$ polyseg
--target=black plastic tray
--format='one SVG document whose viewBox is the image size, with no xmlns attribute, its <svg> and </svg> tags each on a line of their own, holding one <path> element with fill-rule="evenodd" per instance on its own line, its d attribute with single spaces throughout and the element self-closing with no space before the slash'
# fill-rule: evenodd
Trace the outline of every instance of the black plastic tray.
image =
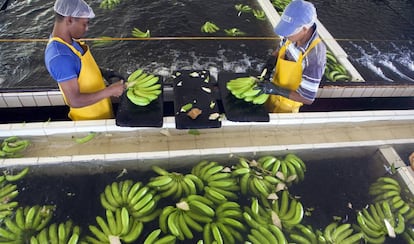
<svg viewBox="0 0 414 244">
<path fill-rule="evenodd" d="M 160 94 L 156 100 L 152 101 L 149 105 L 145 106 L 139 106 L 134 104 L 130 101 L 126 95 L 125 91 L 121 98 L 116 115 L 116 125 L 123 127 L 162 127 L 163 123 L 163 93 Z"/>
<path fill-rule="evenodd" d="M 174 96 L 174 106 L 176 129 L 192 129 L 215 128 L 221 128 L 221 121 L 218 119 L 213 120 L 209 119 L 210 115 L 214 113 L 219 113 L 218 104 L 215 97 L 218 91 L 217 85 L 215 86 L 216 82 L 210 79 L 209 72 L 204 70 L 181 70 L 174 72 L 173 84 Z M 193 119 L 187 115 L 187 112 L 180 111 L 183 105 L 188 103 L 192 103 L 194 108 L 199 108 L 203 112 L 195 119 Z M 205 91 L 203 88 L 211 89 L 211 93 Z M 211 103 L 216 104 L 212 107 L 210 107 Z"/>
<path fill-rule="evenodd" d="M 241 77 L 246 77 L 250 75 L 246 73 L 225 73 L 219 73 L 218 80 L 219 88 L 223 106 L 226 117 L 228 120 L 236 122 L 269 122 L 269 115 L 264 106 L 265 105 L 257 105 L 252 103 L 246 102 L 244 100 L 236 98 L 226 87 L 227 82 L 233 79 Z"/>
</svg>

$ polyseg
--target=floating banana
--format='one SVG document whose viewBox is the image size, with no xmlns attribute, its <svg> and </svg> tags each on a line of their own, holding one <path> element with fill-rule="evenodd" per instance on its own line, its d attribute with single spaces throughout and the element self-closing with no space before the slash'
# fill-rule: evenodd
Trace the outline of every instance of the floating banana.
<svg viewBox="0 0 414 244">
<path fill-rule="evenodd" d="M 20 157 L 22 156 L 22 152 L 29 146 L 30 146 L 30 141 L 28 140 L 20 139 L 19 137 L 15 136 L 11 136 L 9 137 L 4 139 L 2 143 L 1 142 L 0 154 L 0 158 L 9 158 Z"/>
<path fill-rule="evenodd" d="M 89 132 L 86 136 L 79 138 L 75 138 L 75 142 L 79 144 L 83 144 L 90 141 L 96 137 L 97 135 L 97 133 L 95 132 Z"/>
<path fill-rule="evenodd" d="M 147 30 L 144 32 L 137 28 L 133 28 L 132 32 L 132 36 L 139 38 L 149 38 L 150 36 L 150 30 Z"/>
<path fill-rule="evenodd" d="M 248 5 L 241 4 L 237 4 L 234 6 L 237 11 L 242 12 L 247 12 L 245 13 L 252 11 L 252 8 Z"/>
<path fill-rule="evenodd" d="M 259 10 L 253 9 L 252 12 L 255 17 L 260 20 L 264 20 L 266 19 L 266 15 L 264 11 L 263 10 Z"/>
<path fill-rule="evenodd" d="M 241 36 L 246 35 L 246 33 L 237 28 L 229 28 L 231 29 L 226 29 L 224 30 L 227 35 L 232 36 Z"/>
<path fill-rule="evenodd" d="M 218 26 L 212 22 L 208 21 L 207 21 L 202 25 L 201 30 L 202 32 L 207 33 L 214 33 L 218 31 L 219 30 L 221 29 Z"/>
<path fill-rule="evenodd" d="M 103 0 L 100 4 L 100 8 L 105 9 L 106 9 L 110 10 L 114 8 L 118 5 L 119 5 L 121 1 L 119 0 Z"/>
</svg>

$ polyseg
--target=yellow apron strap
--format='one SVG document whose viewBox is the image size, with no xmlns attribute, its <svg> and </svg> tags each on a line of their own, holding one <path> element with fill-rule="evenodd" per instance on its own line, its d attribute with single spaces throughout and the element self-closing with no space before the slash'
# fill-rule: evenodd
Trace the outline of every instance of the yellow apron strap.
<svg viewBox="0 0 414 244">
<path fill-rule="evenodd" d="M 315 47 L 321 40 L 319 37 L 314 40 L 312 42 L 308 48 L 303 55 L 303 57 L 307 55 L 309 51 Z"/>
<path fill-rule="evenodd" d="M 266 103 L 266 107 L 269 112 L 278 113 L 295 113 L 299 112 L 299 108 L 304 104 L 295 101 L 288 98 L 277 95 L 271 95 Z M 297 75 L 297 79 L 301 79 L 302 74 L 301 65 L 303 58 L 308 54 L 310 50 L 314 48 L 321 40 L 320 38 L 315 38 L 309 46 L 307 50 L 302 54 L 300 58 L 297 62 L 287 61 L 282 59 L 277 61 L 280 64 L 276 66 L 276 72 L 283 72 L 289 69 L 289 72 L 293 72 Z M 292 73 L 288 73 L 283 76 L 282 73 L 277 74 L 278 79 L 283 79 L 281 80 L 273 80 L 276 84 L 289 89 L 294 89 L 300 85 L 300 80 L 298 80 L 298 83 L 295 82 L 296 78 L 294 80 L 290 80 L 292 77 Z M 279 59 L 281 59 L 284 54 L 287 47 L 290 43 L 288 39 L 281 49 L 283 53 L 279 53 Z"/>
<path fill-rule="evenodd" d="M 58 37 L 53 37 L 49 39 L 48 44 L 52 42 L 53 41 L 57 41 L 63 44 L 64 44 L 71 49 L 73 53 L 75 53 L 80 59 L 82 56 L 82 54 L 73 46 L 67 43 L 62 39 Z M 83 44 L 83 42 L 79 42 L 82 44 Z"/>
</svg>

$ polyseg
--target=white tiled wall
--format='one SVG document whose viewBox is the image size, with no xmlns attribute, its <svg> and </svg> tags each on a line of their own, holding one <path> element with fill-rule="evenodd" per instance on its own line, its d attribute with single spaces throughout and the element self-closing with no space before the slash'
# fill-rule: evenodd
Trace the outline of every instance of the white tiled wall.
<svg viewBox="0 0 414 244">
<path fill-rule="evenodd" d="M 407 97 L 414 96 L 414 85 L 412 86 L 405 85 L 401 87 L 389 86 L 379 86 L 375 87 L 369 86 L 370 87 L 358 86 L 354 86 L 353 87 L 351 83 L 349 86 L 326 86 L 319 89 L 317 97 L 322 98 L 341 98 L 341 97 L 345 98 L 349 97 L 356 98 L 361 97 L 359 98 L 366 97 Z"/>
<path fill-rule="evenodd" d="M 31 92 L 25 92 L 23 91 L 21 92 L 0 93 L 0 108 L 9 108 L 30 107 L 53 106 L 60 106 L 65 105 L 63 97 L 59 91 L 53 91 Z"/>
<path fill-rule="evenodd" d="M 351 84 L 348 86 L 325 86 L 319 89 L 317 97 L 322 98 L 342 98 L 351 97 L 355 98 L 360 97 L 405 97 L 414 96 L 414 85 L 410 86 L 409 85 L 395 86 L 382 86 L 375 87 L 371 86 L 367 87 L 361 86 L 353 86 Z M 4 93 L 0 93 L 0 108 L 36 107 L 47 106 L 61 106 L 65 105 L 63 97 L 59 91 L 28 92 L 21 91 L 23 92 Z"/>
</svg>

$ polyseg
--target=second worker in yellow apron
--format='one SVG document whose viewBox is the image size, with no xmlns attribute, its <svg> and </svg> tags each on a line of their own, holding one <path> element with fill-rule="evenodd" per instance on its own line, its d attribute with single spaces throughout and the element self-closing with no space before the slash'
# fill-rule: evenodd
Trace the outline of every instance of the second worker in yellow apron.
<svg viewBox="0 0 414 244">
<path fill-rule="evenodd" d="M 300 107 L 304 104 L 312 104 L 315 99 L 320 82 L 323 76 L 326 63 L 326 48 L 318 36 L 316 23 L 317 17 L 316 10 L 313 4 L 309 2 L 301 0 L 297 0 L 291 2 L 285 9 L 278 24 L 275 28 L 275 33 L 283 38 L 277 51 L 274 52 L 265 67 L 264 77 L 264 81 L 258 83 L 257 89 L 260 89 L 262 93 L 271 94 L 266 104 L 268 111 L 275 113 L 293 113 L 298 112 Z M 269 80 L 274 69 L 272 81 Z"/>
</svg>

